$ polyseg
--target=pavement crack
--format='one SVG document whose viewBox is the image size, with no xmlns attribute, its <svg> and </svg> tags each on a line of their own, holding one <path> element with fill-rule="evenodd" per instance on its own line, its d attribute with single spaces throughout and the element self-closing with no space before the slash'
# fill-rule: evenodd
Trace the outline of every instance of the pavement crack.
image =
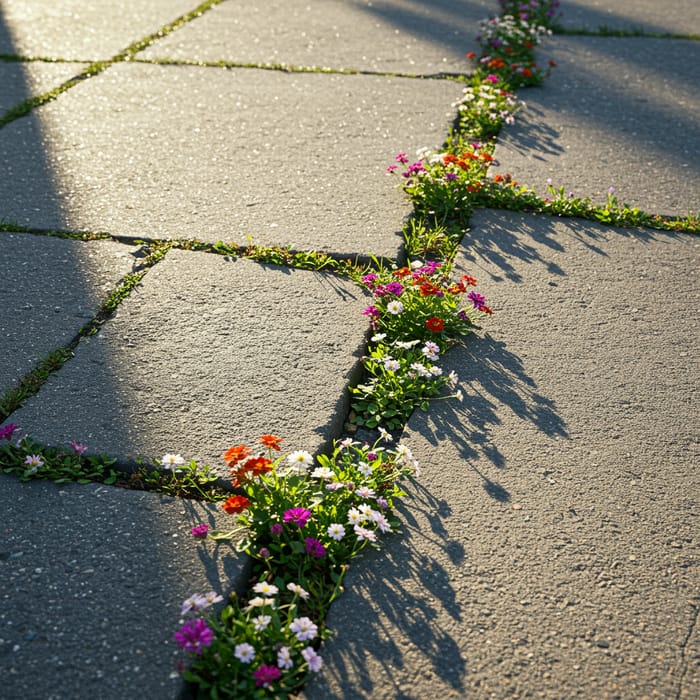
<svg viewBox="0 0 700 700">
<path fill-rule="evenodd" d="M 694 609 L 694 614 L 690 624 L 686 635 L 681 644 L 680 651 L 681 651 L 680 672 L 678 683 L 678 688 L 675 697 L 676 700 L 681 700 L 684 682 L 688 669 L 688 660 L 686 656 L 686 650 L 695 630 L 697 623 L 699 610 L 700 606 L 695 602 L 690 602 Z"/>
</svg>

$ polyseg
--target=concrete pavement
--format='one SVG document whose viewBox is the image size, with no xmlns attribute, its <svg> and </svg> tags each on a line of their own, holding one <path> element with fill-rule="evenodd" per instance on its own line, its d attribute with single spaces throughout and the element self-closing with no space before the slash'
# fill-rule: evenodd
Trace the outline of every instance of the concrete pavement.
<svg viewBox="0 0 700 700">
<path fill-rule="evenodd" d="M 611 229 L 585 222 L 479 211 L 460 249 L 456 267 L 476 276 L 497 313 L 484 332 L 447 356 L 467 386 L 462 407 L 442 405 L 411 418 L 404 438 L 424 466 L 401 511 L 406 533 L 354 564 L 328 622 L 337 635 L 322 648 L 326 666 L 304 691 L 308 698 L 541 697 L 692 697 L 700 693 L 697 554 L 697 240 L 694 236 Z M 496 2 L 303 1 L 214 3 L 158 38 L 158 31 L 198 8 L 196 2 L 50 3 L 0 0 L 0 53 L 62 62 L 0 60 L 0 109 L 9 109 L 152 36 L 147 48 L 68 88 L 54 100 L 0 128 L 0 221 L 18 228 L 0 232 L 0 380 L 4 389 L 18 381 L 46 352 L 69 343 L 123 276 L 139 266 L 142 239 L 164 238 L 278 245 L 339 254 L 401 256 L 400 227 L 411 209 L 383 172 L 397 152 L 440 146 L 454 118 L 452 105 L 462 90 L 445 75 L 467 71 L 479 20 L 497 11 Z M 153 268 L 97 335 L 79 342 L 73 358 L 9 419 L 46 445 L 62 445 L 73 438 L 121 460 L 176 452 L 222 467 L 218 456 L 229 446 L 271 432 L 284 436 L 288 449 L 319 450 L 340 433 L 366 335 L 362 291 L 338 277 L 175 249 Z M 182 600 L 196 590 L 233 588 L 242 581 L 246 563 L 228 551 L 190 543 L 187 532 L 196 521 L 213 521 L 212 507 L 100 486 L 23 484 L 3 475 L 0 492 L 5 518 L 0 556 L 4 582 L 0 660 L 6 698 L 176 697 L 173 636 Z M 537 188 L 547 179 L 594 199 L 614 184 L 623 199 L 657 214 L 698 211 L 696 42 L 678 39 L 562 36 L 545 44 L 559 65 L 547 86 L 524 92 L 530 107 L 497 146 L 498 168 Z M 563 2 L 565 25 L 700 33 L 696 4 L 687 0 L 660 15 L 654 3 L 626 0 L 609 11 L 595 2 Z M 88 242 L 47 237 L 49 230 L 106 232 L 115 238 Z"/>
</svg>

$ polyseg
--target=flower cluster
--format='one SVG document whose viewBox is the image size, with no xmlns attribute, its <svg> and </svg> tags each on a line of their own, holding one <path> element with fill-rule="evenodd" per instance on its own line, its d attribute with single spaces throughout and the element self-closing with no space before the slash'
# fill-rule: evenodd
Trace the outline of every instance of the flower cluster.
<svg viewBox="0 0 700 700">
<path fill-rule="evenodd" d="M 223 512 L 235 516 L 236 527 L 229 531 L 211 530 L 204 523 L 191 529 L 195 541 L 230 540 L 243 533 L 236 546 L 253 557 L 255 583 L 246 598 L 233 598 L 217 618 L 206 619 L 198 613 L 208 605 L 221 599 L 213 594 L 192 597 L 183 603 L 183 613 L 195 612 L 197 619 L 185 623 L 176 634 L 176 643 L 190 655 L 191 666 L 183 675 L 189 680 L 221 691 L 234 688 L 242 696 L 255 696 L 256 691 L 282 698 L 301 685 L 307 673 L 319 671 L 323 661 L 316 648 L 324 635 L 324 613 L 340 589 L 347 562 L 367 545 L 377 546 L 380 536 L 396 528 L 391 516 L 394 498 L 403 495 L 396 481 L 418 466 L 409 449 L 402 444 L 391 450 L 378 443 L 372 446 L 347 439 L 335 445 L 331 454 L 314 457 L 303 449 L 273 458 L 273 451 L 281 451 L 281 438 L 265 434 L 260 440 L 267 454 L 254 454 L 247 445 L 234 445 L 223 455 L 239 492 L 222 503 Z M 391 440 L 390 435 L 382 430 L 383 440 Z"/>
<path fill-rule="evenodd" d="M 502 15 L 512 15 L 536 25 L 541 25 L 547 27 L 553 27 L 557 19 L 563 15 L 559 9 L 561 4 L 559 0 L 499 0 Z"/>
<path fill-rule="evenodd" d="M 482 80 L 476 80 L 474 85 L 470 85 L 464 89 L 462 98 L 452 105 L 459 111 L 459 127 L 464 134 L 474 138 L 487 138 L 495 136 L 499 131 L 503 124 L 512 124 L 514 120 L 514 114 L 525 106 L 523 102 L 519 101 L 511 92 L 500 88 L 501 80 L 496 74 L 489 74 Z"/>
</svg>

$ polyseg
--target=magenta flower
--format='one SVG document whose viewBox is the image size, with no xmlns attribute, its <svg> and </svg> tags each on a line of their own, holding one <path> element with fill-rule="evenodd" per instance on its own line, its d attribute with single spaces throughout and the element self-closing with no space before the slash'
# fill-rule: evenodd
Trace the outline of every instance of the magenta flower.
<svg viewBox="0 0 700 700">
<path fill-rule="evenodd" d="M 256 686 L 260 687 L 261 686 L 267 688 L 276 680 L 280 678 L 282 672 L 275 666 L 262 664 L 253 672 L 253 676 L 256 680 Z"/>
<path fill-rule="evenodd" d="M 20 427 L 12 423 L 10 423 L 0 429 L 0 440 L 10 440 L 14 432 Z"/>
<path fill-rule="evenodd" d="M 323 545 L 318 539 L 312 538 L 305 538 L 305 552 L 316 558 L 324 558 L 326 555 L 326 549 Z"/>
<path fill-rule="evenodd" d="M 78 443 L 72 439 L 69 444 L 76 454 L 80 456 L 88 449 L 88 445 Z"/>
<path fill-rule="evenodd" d="M 406 153 L 402 152 L 403 153 L 399 153 L 396 157 L 395 160 L 400 163 L 404 163 L 404 164 L 409 162 L 409 160 Z"/>
<path fill-rule="evenodd" d="M 367 286 L 372 287 L 378 278 L 378 275 L 374 274 L 375 273 L 371 273 L 366 275 L 361 278 L 361 282 Z"/>
<path fill-rule="evenodd" d="M 391 282 L 386 284 L 384 288 L 387 293 L 397 296 L 399 296 L 403 293 L 403 285 L 398 282 Z"/>
<path fill-rule="evenodd" d="M 271 553 L 269 549 L 266 547 L 261 547 L 258 553 L 259 556 L 264 559 L 267 559 L 271 557 Z"/>
<path fill-rule="evenodd" d="M 175 640 L 179 647 L 183 649 L 187 652 L 201 654 L 204 647 L 210 646 L 213 640 L 214 634 L 203 619 L 198 618 L 189 621 L 182 626 L 174 635 Z"/>
<path fill-rule="evenodd" d="M 468 294 L 468 299 L 470 299 L 475 309 L 480 310 L 485 304 L 485 297 L 481 294 L 473 291 Z"/>
<path fill-rule="evenodd" d="M 272 535 L 277 536 L 281 535 L 284 529 L 282 524 L 280 523 L 275 523 L 270 527 L 270 531 Z"/>
<path fill-rule="evenodd" d="M 370 305 L 363 311 L 363 315 L 368 315 L 373 319 L 380 318 L 380 311 L 375 305 Z"/>
<path fill-rule="evenodd" d="M 196 539 L 206 539 L 208 534 L 209 526 L 203 523 L 202 524 L 192 527 L 191 532 L 192 536 Z"/>
<path fill-rule="evenodd" d="M 286 523 L 293 522 L 300 528 L 305 526 L 312 514 L 310 510 L 303 508 L 293 508 L 286 511 L 283 516 L 283 521 Z"/>
</svg>

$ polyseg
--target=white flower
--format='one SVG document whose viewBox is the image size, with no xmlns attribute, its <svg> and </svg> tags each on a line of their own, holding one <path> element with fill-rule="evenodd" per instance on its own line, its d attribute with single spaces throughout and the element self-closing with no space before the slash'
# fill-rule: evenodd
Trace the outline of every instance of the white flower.
<svg viewBox="0 0 700 700">
<path fill-rule="evenodd" d="M 311 474 L 312 478 L 329 479 L 334 476 L 334 472 L 328 467 L 317 467 Z"/>
<path fill-rule="evenodd" d="M 435 343 L 431 341 L 426 342 L 421 351 L 426 358 L 432 361 L 436 361 L 439 357 L 439 346 Z"/>
<path fill-rule="evenodd" d="M 395 315 L 401 314 L 404 310 L 404 305 L 398 300 L 391 300 L 387 305 L 386 309 L 390 314 Z"/>
<path fill-rule="evenodd" d="M 267 596 L 273 596 L 277 594 L 279 589 L 274 585 L 264 581 L 255 584 L 253 588 L 254 592 L 263 594 Z"/>
<path fill-rule="evenodd" d="M 314 639 L 317 635 L 317 626 L 307 617 L 302 617 L 300 618 L 295 618 L 290 625 L 289 628 L 296 636 L 299 641 L 302 641 Z"/>
<path fill-rule="evenodd" d="M 347 437 L 349 438 L 344 438 L 339 444 L 341 448 L 348 448 L 354 445 L 360 444 L 359 442 L 355 441 L 351 438 Z"/>
<path fill-rule="evenodd" d="M 380 426 L 379 425 L 377 429 L 382 439 L 387 442 L 392 442 L 393 438 L 390 433 Z"/>
<path fill-rule="evenodd" d="M 432 366 L 429 370 L 430 374 L 435 377 L 443 375 L 442 374 L 442 369 L 436 366 Z"/>
<path fill-rule="evenodd" d="M 375 542 L 377 538 L 376 533 L 360 526 L 356 525 L 354 529 L 358 541 L 366 540 L 371 542 Z"/>
<path fill-rule="evenodd" d="M 376 524 L 378 529 L 383 533 L 386 533 L 391 531 L 390 525 L 386 517 L 381 513 L 377 511 L 373 511 L 370 517 L 372 521 Z"/>
<path fill-rule="evenodd" d="M 355 493 L 362 498 L 375 498 L 375 490 L 366 486 L 362 486 L 356 489 Z"/>
<path fill-rule="evenodd" d="M 254 626 L 257 631 L 262 631 L 266 629 L 269 625 L 272 619 L 270 615 L 260 615 L 252 619 Z"/>
<path fill-rule="evenodd" d="M 319 672 L 322 666 L 323 661 L 321 656 L 317 654 L 315 650 L 311 647 L 307 647 L 302 650 L 301 654 L 308 664 L 310 671 L 315 672 Z"/>
<path fill-rule="evenodd" d="M 373 470 L 372 466 L 365 462 L 358 462 L 357 469 L 363 476 L 368 477 L 372 474 Z"/>
<path fill-rule="evenodd" d="M 374 342 L 378 343 L 385 339 L 387 334 L 385 333 L 379 333 L 377 334 L 376 334 L 371 337 L 371 341 Z"/>
<path fill-rule="evenodd" d="M 463 401 L 463 394 L 461 390 L 459 390 L 455 393 L 454 398 L 461 402 Z"/>
<path fill-rule="evenodd" d="M 415 362 L 410 365 L 410 368 L 416 372 L 420 377 L 426 377 L 430 376 L 430 373 L 426 367 L 422 364 L 418 362 Z"/>
<path fill-rule="evenodd" d="M 364 517 L 364 520 L 370 518 L 373 511 L 372 507 L 368 504 L 364 503 L 359 505 L 357 509 Z"/>
<path fill-rule="evenodd" d="M 304 450 L 298 450 L 288 455 L 287 460 L 288 463 L 294 466 L 302 471 L 306 471 L 308 467 L 313 464 L 313 458 L 311 454 Z"/>
<path fill-rule="evenodd" d="M 384 370 L 391 372 L 397 372 L 400 368 L 400 362 L 397 360 L 391 358 L 387 358 L 383 363 Z"/>
<path fill-rule="evenodd" d="M 251 663 L 253 661 L 255 654 L 255 650 L 253 646 L 247 643 L 243 643 L 235 646 L 234 650 L 234 654 L 238 660 L 245 664 Z"/>
<path fill-rule="evenodd" d="M 328 536 L 333 539 L 339 541 L 344 537 L 345 533 L 345 529 L 343 525 L 338 523 L 333 523 L 328 527 L 327 532 Z"/>
<path fill-rule="evenodd" d="M 167 454 L 162 457 L 160 464 L 163 466 L 171 469 L 184 464 L 185 462 L 184 458 L 179 454 Z"/>
<path fill-rule="evenodd" d="M 417 269 L 423 266 L 423 263 L 419 260 L 415 260 L 410 263 L 411 270 L 412 269 Z"/>
<path fill-rule="evenodd" d="M 448 378 L 448 385 L 452 388 L 456 387 L 459 380 L 458 376 L 454 370 L 453 370 L 449 373 Z"/>
<path fill-rule="evenodd" d="M 287 585 L 287 589 L 292 592 L 299 596 L 300 598 L 304 600 L 308 599 L 309 594 L 303 587 L 298 584 L 290 581 Z"/>
<path fill-rule="evenodd" d="M 357 525 L 363 523 L 368 517 L 364 515 L 356 508 L 351 508 L 348 512 L 348 523 L 352 525 Z"/>
<path fill-rule="evenodd" d="M 292 668 L 293 664 L 291 657 L 290 651 L 289 647 L 281 646 L 277 653 L 277 664 L 279 668 L 284 669 L 288 669 Z"/>
<path fill-rule="evenodd" d="M 257 607 L 262 607 L 269 606 L 274 607 L 275 603 L 274 599 L 270 598 L 265 598 L 257 596 L 249 600 L 246 610 L 250 610 Z"/>
</svg>

